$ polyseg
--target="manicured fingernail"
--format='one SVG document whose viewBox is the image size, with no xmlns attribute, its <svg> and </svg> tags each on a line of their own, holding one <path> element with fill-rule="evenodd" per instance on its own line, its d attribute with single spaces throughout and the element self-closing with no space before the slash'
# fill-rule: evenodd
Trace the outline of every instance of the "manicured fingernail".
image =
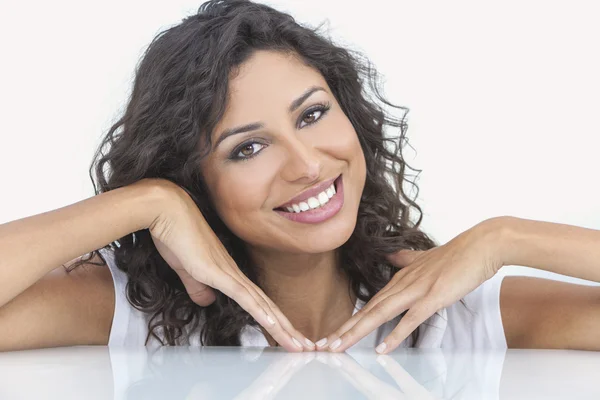
<svg viewBox="0 0 600 400">
<path fill-rule="evenodd" d="M 270 315 L 267 314 L 267 320 L 271 325 L 275 325 L 275 322 Z"/>
<path fill-rule="evenodd" d="M 296 338 L 292 337 L 292 340 L 295 345 L 300 348 L 302 348 L 302 345 L 301 344 Z"/>
<path fill-rule="evenodd" d="M 376 347 L 376 352 L 382 354 L 384 354 L 383 353 L 387 347 L 387 344 L 384 342 L 383 342 Z"/>
<path fill-rule="evenodd" d="M 305 342 L 309 347 L 313 348 L 315 346 L 314 343 L 307 338 L 305 338 Z"/>
<path fill-rule="evenodd" d="M 331 344 L 330 347 L 331 350 L 334 350 L 340 346 L 342 341 L 341 338 L 339 338 Z"/>
<path fill-rule="evenodd" d="M 327 342 L 327 338 L 324 338 L 315 343 L 319 347 L 323 347 Z"/>
</svg>

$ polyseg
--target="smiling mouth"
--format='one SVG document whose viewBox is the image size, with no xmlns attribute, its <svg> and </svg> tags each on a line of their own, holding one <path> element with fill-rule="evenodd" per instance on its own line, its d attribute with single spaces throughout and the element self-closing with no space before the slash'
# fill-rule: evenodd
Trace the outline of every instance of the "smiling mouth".
<svg viewBox="0 0 600 400">
<path fill-rule="evenodd" d="M 335 196 L 338 191 L 339 185 L 339 181 L 341 178 L 340 174 L 330 185 L 320 192 L 315 194 L 314 195 L 296 203 L 288 203 L 284 206 L 276 208 L 273 210 L 290 213 L 301 213 L 321 208 L 327 204 Z"/>
</svg>

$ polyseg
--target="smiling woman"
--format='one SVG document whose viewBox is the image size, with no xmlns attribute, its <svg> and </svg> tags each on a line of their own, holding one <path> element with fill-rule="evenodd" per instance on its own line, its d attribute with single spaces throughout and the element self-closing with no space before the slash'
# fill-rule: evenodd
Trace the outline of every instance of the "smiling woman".
<svg viewBox="0 0 600 400">
<path fill-rule="evenodd" d="M 132 94 L 123 116 L 108 130 L 91 166 L 97 196 L 64 208 L 0 226 L 0 282 L 11 282 L 0 290 L 0 327 L 18 327 L 0 342 L 1 349 L 94 343 L 142 345 L 280 345 L 291 351 L 343 351 L 352 346 L 376 348 L 383 353 L 398 347 L 481 347 L 534 346 L 600 348 L 572 310 L 597 311 L 598 290 L 580 291 L 574 285 L 561 286 L 564 312 L 572 314 L 571 341 L 545 334 L 553 315 L 531 299 L 549 294 L 546 283 L 509 279 L 497 272 L 508 261 L 600 281 L 598 231 L 505 218 L 486 220 L 440 247 L 420 229 L 421 209 L 404 190 L 417 185 L 409 179 L 402 152 L 406 144 L 405 109 L 389 103 L 378 91 L 378 76 L 368 59 L 297 23 L 290 15 L 248 0 L 212 1 L 202 4 L 197 13 L 155 36 L 137 68 Z M 47 272 L 73 259 L 58 284 L 50 284 Z M 88 276 L 87 286 L 77 286 L 67 277 Z M 398 119 L 383 110 L 386 105 L 402 113 Z M 86 274 L 85 264 L 108 266 Z M 33 317 L 40 313 L 49 317 L 43 324 Z M 61 319 L 51 318 L 67 310 L 74 311 Z M 569 248 L 560 247 L 559 241 L 571 243 Z"/>
</svg>

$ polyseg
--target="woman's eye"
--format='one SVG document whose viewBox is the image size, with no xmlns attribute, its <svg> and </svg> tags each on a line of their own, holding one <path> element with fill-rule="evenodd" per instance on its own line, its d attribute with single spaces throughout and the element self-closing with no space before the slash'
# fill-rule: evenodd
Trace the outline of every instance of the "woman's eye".
<svg viewBox="0 0 600 400">
<path fill-rule="evenodd" d="M 236 156 L 236 158 L 242 159 L 251 157 L 258 153 L 258 152 L 265 146 L 261 144 L 256 142 L 252 142 L 247 144 L 240 148 Z"/>
<path fill-rule="evenodd" d="M 303 126 L 309 125 L 317 121 L 322 115 L 324 111 L 321 109 L 314 109 L 316 110 L 312 110 L 307 113 L 302 117 L 302 121 L 306 122 L 306 125 Z M 315 117 L 315 114 L 318 114 L 318 117 Z"/>
</svg>

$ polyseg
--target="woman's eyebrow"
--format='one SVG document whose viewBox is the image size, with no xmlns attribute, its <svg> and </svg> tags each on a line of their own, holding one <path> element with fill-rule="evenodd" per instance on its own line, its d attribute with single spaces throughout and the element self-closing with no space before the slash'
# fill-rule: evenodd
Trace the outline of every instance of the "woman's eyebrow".
<svg viewBox="0 0 600 400">
<path fill-rule="evenodd" d="M 225 130 L 221 134 L 218 138 L 215 144 L 214 148 L 216 149 L 221 142 L 228 137 L 237 134 L 259 129 L 264 127 L 264 124 L 261 122 L 256 122 L 245 125 Z M 309 97 L 314 93 L 318 91 L 325 91 L 324 87 L 317 86 L 313 86 L 308 88 L 304 93 L 294 100 L 293 100 L 288 109 L 289 113 L 293 112 L 301 106 L 304 102 Z"/>
</svg>

